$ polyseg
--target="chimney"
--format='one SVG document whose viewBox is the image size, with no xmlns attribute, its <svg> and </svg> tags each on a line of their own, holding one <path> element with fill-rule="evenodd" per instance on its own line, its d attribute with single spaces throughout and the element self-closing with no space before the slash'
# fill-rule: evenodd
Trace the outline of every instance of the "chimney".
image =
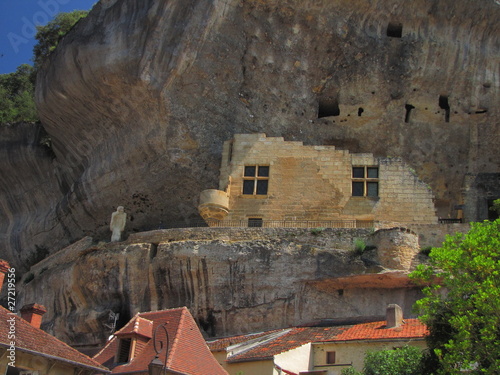
<svg viewBox="0 0 500 375">
<path fill-rule="evenodd" d="M 1 291 L 3 284 L 4 279 L 6 274 L 7 274 L 10 267 L 9 263 L 7 261 L 0 259 L 0 291 Z"/>
<path fill-rule="evenodd" d="M 403 315 L 402 310 L 400 306 L 396 304 L 389 304 L 386 310 L 386 328 L 394 328 L 399 327 L 402 325 L 403 321 Z"/>
<path fill-rule="evenodd" d="M 32 304 L 23 306 L 20 310 L 22 318 L 31 324 L 34 328 L 40 328 L 42 320 L 42 315 L 47 312 L 46 308 L 42 305 L 34 303 Z"/>
</svg>

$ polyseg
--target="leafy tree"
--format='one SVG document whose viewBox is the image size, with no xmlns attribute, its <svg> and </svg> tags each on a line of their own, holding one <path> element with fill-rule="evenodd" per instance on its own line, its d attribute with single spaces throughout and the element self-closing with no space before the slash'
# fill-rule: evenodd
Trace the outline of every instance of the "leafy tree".
<svg viewBox="0 0 500 375">
<path fill-rule="evenodd" d="M 20 65 L 14 73 L 0 75 L 0 124 L 6 124 L 24 121 L 29 122 L 38 121 L 37 113 L 34 98 L 36 72 L 40 67 L 48 56 L 56 47 L 63 36 L 75 25 L 77 21 L 86 16 L 89 12 L 80 10 L 67 13 L 60 13 L 50 22 L 44 26 L 37 26 L 37 31 L 36 38 L 38 42 L 33 48 L 35 68 L 27 64 Z"/>
<path fill-rule="evenodd" d="M 471 230 L 466 234 L 458 233 L 453 236 L 448 236 L 441 247 L 432 249 L 430 255 L 430 266 L 421 265 L 411 275 L 412 279 L 428 284 L 424 289 L 425 297 L 417 302 L 417 307 L 423 321 L 428 325 L 430 332 L 428 343 L 430 355 L 427 359 L 427 366 L 437 374 L 460 374 L 467 370 L 469 374 L 498 374 L 500 367 L 500 219 L 493 222 L 471 223 Z"/>
<path fill-rule="evenodd" d="M 500 214 L 500 199 L 497 199 L 493 201 L 493 205 L 490 208 L 491 211 L 495 211 L 499 216 Z"/>
<path fill-rule="evenodd" d="M 23 64 L 18 67 L 14 73 L 0 75 L 0 123 L 11 123 L 23 121 L 38 121 L 34 99 L 33 68 L 27 64 Z"/>
<path fill-rule="evenodd" d="M 76 10 L 68 13 L 59 13 L 54 19 L 44 26 L 37 26 L 37 33 L 35 37 L 38 41 L 33 50 L 34 55 L 33 59 L 36 71 L 38 70 L 49 55 L 57 46 L 59 42 L 72 28 L 80 19 L 86 17 L 89 11 Z"/>
<path fill-rule="evenodd" d="M 375 352 L 369 352 L 365 355 L 364 364 L 364 375 L 422 375 L 421 369 L 422 351 L 416 347 L 406 346 L 405 347 L 392 350 L 383 350 Z"/>
<path fill-rule="evenodd" d="M 341 374 L 342 375 L 363 375 L 363 373 L 356 370 L 352 367 L 347 367 L 349 368 L 342 369 Z"/>
</svg>

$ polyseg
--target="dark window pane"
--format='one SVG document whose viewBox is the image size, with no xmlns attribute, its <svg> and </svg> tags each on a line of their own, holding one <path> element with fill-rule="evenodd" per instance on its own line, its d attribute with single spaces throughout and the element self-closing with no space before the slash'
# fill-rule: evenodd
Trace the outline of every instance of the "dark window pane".
<svg viewBox="0 0 500 375">
<path fill-rule="evenodd" d="M 368 178 L 378 178 L 378 168 L 376 167 L 369 167 L 368 169 L 367 167 L 367 172 Z"/>
<path fill-rule="evenodd" d="M 268 190 L 268 180 L 258 180 L 257 183 L 257 192 L 255 192 L 259 195 L 266 195 Z"/>
<path fill-rule="evenodd" d="M 244 176 L 249 177 L 254 177 L 256 174 L 256 166 L 245 166 L 244 175 Z"/>
<path fill-rule="evenodd" d="M 363 178 L 365 177 L 364 172 L 364 167 L 353 167 L 353 178 Z"/>
<path fill-rule="evenodd" d="M 364 182 L 353 182 L 352 185 L 352 195 L 355 196 L 364 196 Z"/>
<path fill-rule="evenodd" d="M 248 221 L 248 227 L 261 227 L 263 226 L 263 222 L 262 218 L 249 218 Z"/>
<path fill-rule="evenodd" d="M 261 177 L 268 177 L 269 175 L 269 166 L 259 166 L 258 169 L 258 176 Z"/>
<path fill-rule="evenodd" d="M 254 193 L 254 180 L 244 180 L 243 183 L 243 194 L 248 194 L 253 195 Z"/>
<path fill-rule="evenodd" d="M 367 196 L 372 197 L 378 197 L 378 182 L 368 182 L 367 185 Z"/>
<path fill-rule="evenodd" d="M 335 364 L 336 362 L 336 352 L 327 352 L 327 364 Z"/>
</svg>

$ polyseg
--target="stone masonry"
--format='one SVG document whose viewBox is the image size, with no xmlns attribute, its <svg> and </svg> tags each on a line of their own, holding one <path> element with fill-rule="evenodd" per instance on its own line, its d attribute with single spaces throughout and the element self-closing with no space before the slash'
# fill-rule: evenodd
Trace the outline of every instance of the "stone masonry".
<svg viewBox="0 0 500 375">
<path fill-rule="evenodd" d="M 340 150 L 332 146 L 305 146 L 302 142 L 286 141 L 281 137 L 268 137 L 264 134 L 236 134 L 233 140 L 225 142 L 222 157 L 218 198 L 224 191 L 228 198 L 227 221 L 245 221 L 252 218 L 262 219 L 264 227 L 266 220 L 290 221 L 311 220 L 323 221 L 332 220 L 383 220 L 403 223 L 430 224 L 437 222 L 432 192 L 400 158 L 386 158 L 374 157 L 371 153 L 353 154 L 346 150 Z M 243 194 L 245 166 L 269 166 L 268 187 L 266 194 Z M 353 167 L 376 170 L 376 178 L 370 178 L 366 173 L 363 179 L 353 179 Z M 361 196 L 353 196 L 353 184 L 354 180 L 366 185 Z M 366 186 L 370 182 L 376 185 L 377 194 L 368 197 Z M 206 208 L 211 202 L 206 199 L 202 203 L 206 219 Z M 214 218 L 220 219 L 219 210 Z M 213 205 L 221 202 L 219 198 Z"/>
</svg>

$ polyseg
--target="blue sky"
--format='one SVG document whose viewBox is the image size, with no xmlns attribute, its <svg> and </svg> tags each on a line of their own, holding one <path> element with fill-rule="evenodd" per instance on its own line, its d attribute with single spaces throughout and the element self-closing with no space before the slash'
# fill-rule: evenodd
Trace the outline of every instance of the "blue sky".
<svg viewBox="0 0 500 375">
<path fill-rule="evenodd" d="M 74 10 L 89 10 L 99 0 L 0 0 L 0 74 L 9 73 L 15 71 L 18 66 L 24 63 L 32 64 L 31 60 L 33 47 L 36 41 L 34 37 L 36 31 L 34 25 L 44 25 L 54 18 L 57 13 L 64 12 L 70 12 Z"/>
</svg>

